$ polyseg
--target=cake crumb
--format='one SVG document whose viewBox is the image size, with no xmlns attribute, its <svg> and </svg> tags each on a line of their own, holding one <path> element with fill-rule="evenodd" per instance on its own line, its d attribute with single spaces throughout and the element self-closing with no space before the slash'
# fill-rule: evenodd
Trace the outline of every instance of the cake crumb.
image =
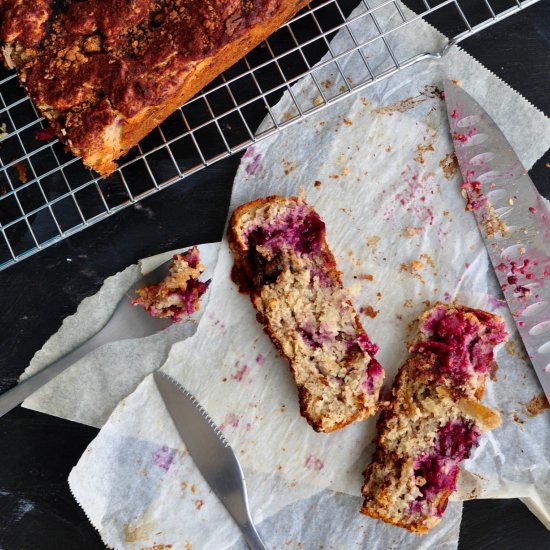
<svg viewBox="0 0 550 550">
<path fill-rule="evenodd" d="M 369 317 L 375 319 L 379 312 L 379 310 L 375 310 L 372 306 L 368 305 L 364 306 L 362 306 L 359 311 L 359 312 L 368 316 Z"/>
<path fill-rule="evenodd" d="M 371 251 L 373 254 L 377 252 L 378 247 L 381 240 L 381 236 L 370 236 L 372 237 L 367 237 L 366 242 L 367 246 L 371 249 Z"/>
<path fill-rule="evenodd" d="M 429 152 L 433 152 L 434 148 L 432 144 L 422 145 L 423 144 L 418 144 L 416 148 L 417 153 L 415 157 L 412 159 L 420 164 L 425 164 L 424 153 Z"/>
<path fill-rule="evenodd" d="M 402 263 L 400 266 L 400 271 L 405 272 L 407 272 L 413 274 L 426 268 L 425 264 L 422 261 L 418 260 L 412 260 L 411 262 L 407 263 Z"/>
<path fill-rule="evenodd" d="M 530 417 L 534 417 L 540 414 L 550 407 L 550 405 L 544 393 L 542 393 L 533 397 L 525 407 L 525 413 Z"/>
<path fill-rule="evenodd" d="M 455 152 L 453 152 L 446 155 L 440 160 L 439 165 L 444 175 L 445 179 L 450 180 L 454 177 L 458 169 L 458 163 Z"/>
<path fill-rule="evenodd" d="M 195 506 L 197 510 L 199 510 L 203 507 L 204 503 L 204 501 L 200 499 L 197 499 L 195 502 Z"/>
<path fill-rule="evenodd" d="M 435 263 L 431 256 L 425 253 L 421 254 L 420 258 L 424 259 L 425 261 L 430 267 L 435 268 Z"/>
<path fill-rule="evenodd" d="M 409 226 L 409 227 L 404 228 L 401 233 L 403 237 L 407 238 L 411 238 L 418 235 L 422 234 L 424 228 L 420 227 L 413 227 Z"/>
<path fill-rule="evenodd" d="M 514 341 L 510 340 L 504 346 L 505 351 L 506 351 L 509 356 L 513 356 L 516 352 L 516 345 Z"/>
<path fill-rule="evenodd" d="M 496 361 L 493 361 L 490 368 L 489 372 L 489 376 L 491 380 L 491 381 L 495 382 L 497 381 L 497 377 L 496 375 L 499 367 Z"/>
<path fill-rule="evenodd" d="M 321 187 L 322 183 L 321 181 L 317 180 L 314 183 L 314 187 L 318 189 Z"/>
<path fill-rule="evenodd" d="M 290 174 L 290 173 L 296 169 L 296 165 L 291 161 L 285 161 L 283 158 L 282 164 L 283 162 L 283 167 L 285 176 Z"/>
<path fill-rule="evenodd" d="M 15 164 L 16 171 L 17 169 L 18 177 L 19 181 L 23 184 L 27 183 L 27 179 L 26 166 L 24 162 L 20 161 Z"/>
</svg>

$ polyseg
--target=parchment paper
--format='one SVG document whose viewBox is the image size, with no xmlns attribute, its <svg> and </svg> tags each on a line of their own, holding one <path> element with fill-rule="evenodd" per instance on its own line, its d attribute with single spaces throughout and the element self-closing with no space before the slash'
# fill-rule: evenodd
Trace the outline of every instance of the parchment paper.
<svg viewBox="0 0 550 550">
<path fill-rule="evenodd" d="M 24 407 L 99 428 L 103 425 L 117 404 L 134 390 L 146 375 L 159 368 L 165 360 L 172 344 L 193 335 L 209 297 L 209 290 L 201 299 L 201 308 L 186 322 L 172 325 L 169 329 L 145 338 L 113 342 L 95 350 L 80 360 L 23 402 Z M 34 356 L 29 366 L 21 376 L 21 380 L 25 379 L 74 349 L 97 332 L 111 315 L 118 302 L 127 291 L 135 285 L 140 278 L 181 250 L 160 254 L 142 261 L 107 279 L 98 293 L 83 300 L 74 315 L 67 317 L 58 332 L 54 334 Z M 201 261 L 206 268 L 203 279 L 210 278 L 213 274 L 220 243 L 199 245 Z"/>
<path fill-rule="evenodd" d="M 407 355 L 403 344 L 409 324 L 434 300 L 451 300 L 504 313 L 483 243 L 460 194 L 460 178 L 450 159 L 452 149 L 443 104 L 436 89 L 445 75 L 460 80 L 498 122 L 528 168 L 550 146 L 550 121 L 465 53 L 456 48 L 441 61 L 423 62 L 250 149 L 244 157 L 233 187 L 232 206 L 270 193 L 297 194 L 301 186 L 326 223 L 328 240 L 369 336 L 381 347 L 378 357 L 390 382 Z M 451 504 L 440 526 L 422 539 L 351 512 L 358 509 L 362 470 L 369 461 L 375 419 L 353 425 L 333 434 L 315 434 L 298 414 L 296 391 L 287 368 L 257 324 L 252 307 L 229 280 L 231 256 L 224 241 L 221 247 L 207 310 L 193 338 L 173 345 L 164 368 L 194 394 L 221 428 L 238 454 L 248 480 L 254 513 L 270 545 L 316 547 L 315 542 L 342 547 L 456 548 L 461 505 Z M 235 526 L 194 469 L 149 377 L 116 410 L 70 475 L 70 487 L 108 546 L 138 548 L 170 543 L 173 548 L 222 548 L 243 547 Z M 549 446 L 548 411 L 529 417 L 526 404 L 541 391 L 518 343 L 498 352 L 498 383 L 488 382 L 485 403 L 503 412 L 503 427 L 485 437 L 466 465 L 461 497 L 529 497 L 534 503 L 549 474 L 548 458 L 542 451 Z M 444 39 L 421 21 L 408 37 L 393 45 L 413 53 L 441 47 Z M 294 95 L 315 101 L 318 93 L 306 80 L 293 88 Z M 386 62 L 381 52 L 368 54 L 374 68 Z M 338 86 L 338 77 L 327 69 L 326 87 Z M 291 105 L 286 96 L 277 108 L 282 117 Z M 354 62 L 352 58 L 343 68 L 353 79 Z M 393 11 L 380 10 L 379 16 L 394 17 Z M 300 510 L 311 510 L 304 524 Z M 335 40 L 334 49 L 347 37 L 340 35 Z"/>
</svg>

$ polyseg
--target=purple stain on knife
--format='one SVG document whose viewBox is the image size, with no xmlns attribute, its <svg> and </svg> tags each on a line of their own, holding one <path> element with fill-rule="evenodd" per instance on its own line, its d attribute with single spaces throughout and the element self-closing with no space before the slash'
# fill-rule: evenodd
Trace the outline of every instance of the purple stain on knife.
<svg viewBox="0 0 550 550">
<path fill-rule="evenodd" d="M 152 457 L 153 463 L 160 468 L 165 471 L 169 470 L 174 461 L 175 451 L 166 446 L 162 446 L 159 450 L 154 453 Z"/>
</svg>

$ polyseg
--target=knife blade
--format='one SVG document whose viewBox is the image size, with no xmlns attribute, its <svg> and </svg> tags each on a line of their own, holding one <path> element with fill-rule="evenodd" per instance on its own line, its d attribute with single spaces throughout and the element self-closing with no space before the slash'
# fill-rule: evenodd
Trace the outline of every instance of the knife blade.
<svg viewBox="0 0 550 550">
<path fill-rule="evenodd" d="M 245 479 L 242 469 L 233 451 L 213 421 L 194 397 L 176 381 L 165 373 L 157 371 L 153 377 L 167 410 L 173 421 L 195 464 L 209 485 L 239 526 L 249 547 L 253 550 L 267 550 L 255 527 L 250 514 Z"/>
<path fill-rule="evenodd" d="M 447 80 L 444 86 L 445 99 L 452 138 L 458 162 L 463 178 L 462 190 L 467 202 L 467 208 L 473 212 L 507 303 L 527 352 L 546 395 L 550 400 L 550 223 L 546 206 L 523 165 L 500 129 L 479 104 L 457 84 Z"/>
</svg>

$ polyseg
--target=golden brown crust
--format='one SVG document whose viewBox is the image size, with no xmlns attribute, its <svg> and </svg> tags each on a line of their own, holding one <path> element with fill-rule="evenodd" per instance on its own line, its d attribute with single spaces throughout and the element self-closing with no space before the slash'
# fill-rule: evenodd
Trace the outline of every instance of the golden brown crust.
<svg viewBox="0 0 550 550">
<path fill-rule="evenodd" d="M 113 149 L 104 150 L 98 147 L 97 151 L 92 154 L 82 151 L 84 162 L 97 171 L 104 177 L 108 176 L 116 167 L 115 160 L 123 156 L 152 130 L 220 74 L 238 61 L 269 36 L 296 13 L 312 0 L 301 0 L 303 1 L 286 3 L 285 8 L 267 23 L 255 26 L 247 34 L 236 41 L 229 44 L 215 55 L 198 63 L 183 82 L 177 95 L 157 107 L 149 108 L 124 122 L 118 151 Z"/>
<path fill-rule="evenodd" d="M 155 15 L 156 4 L 147 0 L 127 0 L 131 10 L 124 10 L 125 3 L 120 1 L 90 0 L 86 3 L 68 2 L 69 10 L 82 10 L 71 18 L 66 13 L 61 16 L 52 7 L 52 0 L 40 0 L 39 5 L 30 0 L 21 0 L 15 8 L 9 2 L 0 12 L 1 20 L 0 33 L 6 65 L 18 68 L 22 82 L 42 113 L 50 122 L 60 140 L 68 146 L 74 154 L 82 156 L 84 163 L 106 177 L 116 168 L 115 162 L 176 109 L 191 98 L 207 84 L 260 43 L 311 0 L 254 0 L 219 4 L 220 9 L 246 14 L 247 26 L 234 32 L 232 15 L 218 21 L 222 15 L 207 10 L 219 5 L 214 0 L 195 6 L 195 0 L 173 0 L 169 5 L 190 17 L 207 40 L 215 31 L 211 46 L 199 43 L 182 18 L 181 35 L 189 35 L 190 45 L 177 42 L 178 33 L 172 32 L 175 44 L 167 43 L 179 60 L 165 86 L 148 94 L 148 86 L 158 86 L 155 78 L 146 79 L 147 54 L 156 65 L 150 69 L 150 75 L 162 74 L 162 64 L 155 52 L 139 51 L 145 61 L 139 67 L 141 74 L 132 74 L 133 52 L 128 50 L 127 43 L 140 50 L 139 35 L 134 45 L 127 37 L 139 31 L 149 15 Z M 63 82 L 51 94 L 52 81 L 48 71 L 59 70 L 62 75 L 84 72 L 86 66 L 91 66 L 81 85 L 68 79 L 67 102 L 63 97 Z M 26 35 L 14 31 L 22 20 L 31 33 Z M 55 25 L 60 21 L 69 26 L 70 33 L 66 35 Z M 162 51 L 163 59 L 172 62 L 171 51 Z M 225 37 L 219 37 L 219 24 L 224 24 Z M 115 18 L 117 8 L 124 13 L 123 18 Z M 206 10 L 206 15 L 196 15 L 195 10 Z M 103 65 L 92 66 L 101 56 Z M 130 86 L 134 77 L 137 89 Z M 71 111 L 64 111 L 62 106 L 69 106 Z M 74 95 L 82 96 L 82 100 L 75 100 Z M 107 50 L 101 50 L 102 39 Z M 110 92 L 102 87 L 113 88 Z"/>
</svg>

